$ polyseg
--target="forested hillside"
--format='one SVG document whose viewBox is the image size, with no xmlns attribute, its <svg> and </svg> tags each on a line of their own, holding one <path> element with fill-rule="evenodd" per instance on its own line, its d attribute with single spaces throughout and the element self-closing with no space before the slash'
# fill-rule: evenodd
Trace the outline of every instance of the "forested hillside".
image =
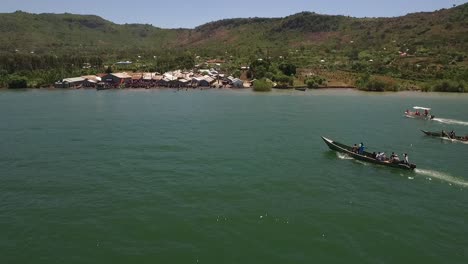
<svg viewBox="0 0 468 264">
<path fill-rule="evenodd" d="M 29 75 L 33 72 L 41 72 L 36 78 L 41 85 L 64 75 L 102 71 L 104 66 L 111 65 L 120 60 L 134 61 L 132 70 L 168 70 L 175 67 L 189 67 L 211 58 L 226 60 L 226 70 L 233 70 L 242 65 L 248 65 L 258 58 L 269 60 L 273 63 L 280 59 L 304 69 L 319 69 L 323 71 L 344 71 L 389 76 L 395 78 L 420 81 L 443 78 L 447 79 L 466 78 L 468 43 L 468 3 L 453 8 L 423 13 L 416 13 L 394 18 L 355 18 L 343 16 L 335 16 L 304 12 L 282 18 L 262 18 L 228 19 L 213 22 L 191 29 L 161 29 L 151 25 L 131 24 L 119 25 L 96 16 L 65 14 L 31 14 L 19 11 L 14 13 L 0 14 L 0 75 L 4 83 L 12 75 Z M 89 63 L 92 67 L 84 70 L 82 66 Z"/>
</svg>

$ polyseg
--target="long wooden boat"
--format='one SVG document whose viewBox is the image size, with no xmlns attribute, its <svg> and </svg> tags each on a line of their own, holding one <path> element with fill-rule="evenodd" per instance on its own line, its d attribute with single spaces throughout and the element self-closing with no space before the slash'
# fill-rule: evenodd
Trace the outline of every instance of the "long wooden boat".
<svg viewBox="0 0 468 264">
<path fill-rule="evenodd" d="M 433 132 L 422 130 L 421 130 L 423 133 L 429 136 L 435 137 L 444 138 L 450 139 L 456 141 L 468 142 L 468 136 L 463 137 L 461 136 L 456 136 L 453 138 L 452 138 L 447 134 L 449 133 L 443 132 Z"/>
<path fill-rule="evenodd" d="M 375 164 L 383 165 L 384 166 L 402 169 L 407 170 L 414 170 L 417 166 L 414 164 L 406 164 L 401 162 L 395 163 L 388 161 L 381 161 L 374 158 L 371 153 L 364 151 L 363 154 L 359 154 L 352 151 L 352 147 L 340 143 L 324 137 L 322 137 L 323 141 L 327 144 L 330 149 L 346 154 L 355 159 Z"/>
</svg>

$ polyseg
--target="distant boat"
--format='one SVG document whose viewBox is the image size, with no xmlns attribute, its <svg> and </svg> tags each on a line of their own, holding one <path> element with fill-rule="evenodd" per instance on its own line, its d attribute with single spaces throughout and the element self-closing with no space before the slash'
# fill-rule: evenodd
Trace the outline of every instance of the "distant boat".
<svg viewBox="0 0 468 264">
<path fill-rule="evenodd" d="M 302 91 L 306 91 L 307 89 L 308 88 L 297 87 L 299 88 L 295 88 L 295 90 Z"/>
<path fill-rule="evenodd" d="M 463 137 L 461 136 L 450 137 L 450 135 L 444 131 L 440 132 L 433 132 L 422 130 L 421 130 L 423 133 L 429 136 L 441 138 L 452 139 L 450 140 L 457 141 L 468 142 L 468 136 Z"/>
<path fill-rule="evenodd" d="M 416 111 L 412 111 L 406 110 L 405 112 L 405 116 L 409 118 L 422 119 L 427 120 L 431 120 L 435 118 L 435 116 L 431 114 L 430 115 L 431 108 L 415 106 L 412 108 Z M 423 111 L 425 112 L 420 112 L 420 110 Z"/>
<path fill-rule="evenodd" d="M 332 140 L 324 137 L 322 137 L 323 141 L 327 144 L 330 149 L 346 154 L 355 159 L 367 162 L 381 165 L 389 167 L 397 168 L 407 170 L 414 170 L 417 166 L 414 164 L 406 164 L 401 162 L 397 162 L 383 161 L 378 160 L 372 156 L 372 153 L 366 152 L 364 150 L 363 154 L 359 154 L 352 151 L 354 149 L 350 146 L 348 146 Z"/>
</svg>

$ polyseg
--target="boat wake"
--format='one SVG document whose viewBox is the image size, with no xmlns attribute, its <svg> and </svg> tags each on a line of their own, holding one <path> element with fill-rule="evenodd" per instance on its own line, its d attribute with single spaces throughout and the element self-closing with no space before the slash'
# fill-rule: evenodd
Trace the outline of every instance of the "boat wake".
<svg viewBox="0 0 468 264">
<path fill-rule="evenodd" d="M 451 119 L 438 118 L 434 118 L 433 121 L 436 121 L 444 124 L 453 125 L 461 125 L 468 126 L 468 122 L 464 121 L 457 120 Z"/>
<path fill-rule="evenodd" d="M 352 160 L 353 158 L 348 155 L 342 153 L 336 152 L 336 154 L 339 159 L 346 160 Z"/>
<path fill-rule="evenodd" d="M 415 169 L 415 173 L 429 177 L 429 181 L 431 178 L 435 178 L 449 183 L 450 184 L 454 184 L 463 187 L 468 187 L 468 182 L 462 179 L 457 178 L 445 173 L 440 172 L 431 170 L 417 169 Z"/>
</svg>

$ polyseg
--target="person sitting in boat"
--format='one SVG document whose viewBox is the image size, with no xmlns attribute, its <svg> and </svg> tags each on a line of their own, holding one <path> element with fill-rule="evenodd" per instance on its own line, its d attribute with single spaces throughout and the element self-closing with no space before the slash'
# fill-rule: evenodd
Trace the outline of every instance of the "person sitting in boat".
<svg viewBox="0 0 468 264">
<path fill-rule="evenodd" d="M 352 152 L 354 153 L 358 153 L 358 147 L 355 143 L 354 146 L 352 148 Z"/>
<path fill-rule="evenodd" d="M 420 114 L 419 110 L 416 110 L 415 114 L 416 116 L 420 116 Z"/>
<path fill-rule="evenodd" d="M 359 145 L 358 153 L 362 155 L 364 152 L 364 148 L 365 148 L 363 143 L 361 142 Z"/>
<path fill-rule="evenodd" d="M 406 115 L 410 115 L 412 113 L 408 110 L 410 109 L 406 109 L 405 113 Z"/>
<path fill-rule="evenodd" d="M 426 108 L 424 111 L 424 116 L 426 116 L 426 118 L 429 114 L 429 112 Z"/>
<path fill-rule="evenodd" d="M 395 163 L 399 163 L 400 161 L 399 157 L 398 156 L 398 155 L 393 152 L 392 153 L 392 154 L 390 158 L 390 162 Z"/>
<path fill-rule="evenodd" d="M 373 151 L 372 156 L 375 160 L 377 157 L 377 156 L 376 152 L 374 152 Z"/>
<path fill-rule="evenodd" d="M 377 160 L 381 161 L 385 161 L 386 160 L 386 156 L 384 152 L 379 152 L 377 155 Z"/>
<path fill-rule="evenodd" d="M 381 154 L 381 160 L 385 162 L 386 161 L 388 160 L 386 155 L 383 151 Z"/>
<path fill-rule="evenodd" d="M 381 159 L 381 154 L 383 153 L 379 152 L 376 154 L 376 159 L 380 161 Z"/>
</svg>

